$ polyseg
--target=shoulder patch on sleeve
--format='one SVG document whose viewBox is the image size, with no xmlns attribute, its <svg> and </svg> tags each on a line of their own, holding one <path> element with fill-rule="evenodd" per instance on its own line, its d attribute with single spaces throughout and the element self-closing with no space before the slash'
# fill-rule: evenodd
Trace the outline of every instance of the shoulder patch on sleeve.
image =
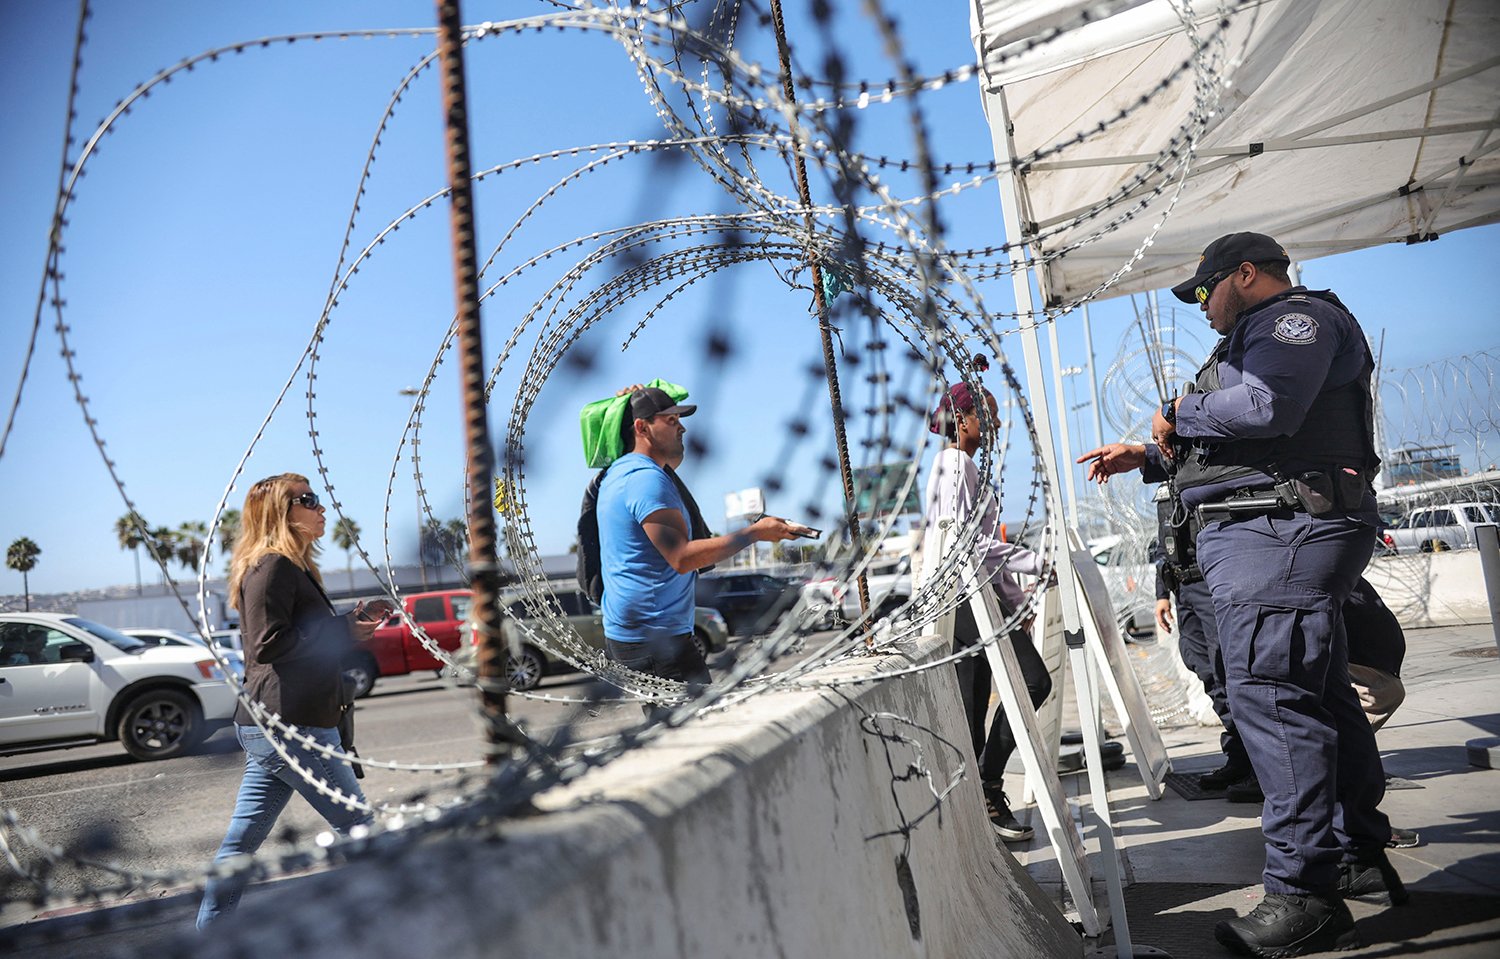
<svg viewBox="0 0 1500 959">
<path fill-rule="evenodd" d="M 1273 333 L 1274 338 L 1281 342 L 1293 345 L 1304 345 L 1314 343 L 1317 337 L 1318 323 L 1313 317 L 1304 313 L 1289 313 L 1279 317 L 1275 322 Z"/>
</svg>

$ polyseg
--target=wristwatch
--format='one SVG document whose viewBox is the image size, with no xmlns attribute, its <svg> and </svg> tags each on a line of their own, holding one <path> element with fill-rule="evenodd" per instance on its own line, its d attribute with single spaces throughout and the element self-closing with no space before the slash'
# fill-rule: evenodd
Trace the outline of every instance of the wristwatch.
<svg viewBox="0 0 1500 959">
<path fill-rule="evenodd" d="M 1176 409 L 1177 397 L 1172 397 L 1165 401 L 1160 408 L 1160 412 L 1163 418 L 1169 423 L 1175 425 L 1177 412 Z"/>
</svg>

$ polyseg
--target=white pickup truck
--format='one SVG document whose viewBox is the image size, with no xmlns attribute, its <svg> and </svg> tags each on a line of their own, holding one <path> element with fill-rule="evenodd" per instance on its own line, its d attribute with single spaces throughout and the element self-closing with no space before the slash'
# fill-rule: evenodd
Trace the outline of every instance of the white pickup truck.
<svg viewBox="0 0 1500 959">
<path fill-rule="evenodd" d="M 1500 522 L 1500 504 L 1473 502 L 1461 502 L 1437 506 L 1422 507 L 1413 510 L 1395 525 L 1383 531 L 1381 538 L 1382 547 L 1388 552 L 1403 553 L 1445 551 L 1476 546 L 1474 531 L 1475 526 Z"/>
<path fill-rule="evenodd" d="M 167 759 L 182 754 L 202 740 L 216 726 L 229 722 L 237 702 L 218 663 L 206 648 L 199 646 L 156 646 L 76 616 L 52 613 L 0 613 L 0 754 L 80 745 L 118 739 L 130 755 L 141 760 Z"/>
</svg>

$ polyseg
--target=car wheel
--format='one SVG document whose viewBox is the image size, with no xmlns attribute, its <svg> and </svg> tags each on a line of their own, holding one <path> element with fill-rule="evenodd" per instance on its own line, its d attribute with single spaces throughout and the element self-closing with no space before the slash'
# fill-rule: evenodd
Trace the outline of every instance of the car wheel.
<svg viewBox="0 0 1500 959">
<path fill-rule="evenodd" d="M 696 627 L 690 639 L 701 657 L 706 661 L 712 651 L 712 647 L 708 637 L 704 630 Z"/>
<path fill-rule="evenodd" d="M 205 732 L 200 705 L 189 694 L 169 689 L 157 689 L 144 692 L 127 704 L 120 717 L 117 728 L 118 738 L 128 753 L 136 759 L 147 761 L 166 759 L 181 755 L 199 742 Z"/>
<path fill-rule="evenodd" d="M 528 645 L 523 647 L 519 655 L 508 655 L 506 663 L 506 679 L 511 689 L 524 692 L 536 688 L 545 671 L 545 662 L 540 653 Z"/>
<path fill-rule="evenodd" d="M 369 655 L 360 655 L 347 660 L 342 671 L 345 679 L 350 687 L 353 698 L 358 699 L 369 695 L 379 675 L 378 667 Z"/>
</svg>

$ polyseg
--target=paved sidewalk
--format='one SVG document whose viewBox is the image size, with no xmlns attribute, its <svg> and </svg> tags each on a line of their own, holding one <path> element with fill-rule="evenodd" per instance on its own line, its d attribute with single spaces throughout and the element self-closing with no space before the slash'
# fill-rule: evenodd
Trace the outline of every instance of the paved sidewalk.
<svg viewBox="0 0 1500 959">
<path fill-rule="evenodd" d="M 1500 736 L 1500 666 L 1490 625 L 1410 630 L 1403 678 L 1408 692 L 1404 705 L 1377 735 L 1387 775 L 1406 781 L 1388 791 L 1383 806 L 1395 825 L 1420 831 L 1420 847 L 1390 850 L 1391 859 L 1413 896 L 1407 907 L 1389 908 L 1350 901 L 1365 947 L 1345 956 L 1500 957 L 1500 771 L 1470 766 L 1465 746 L 1469 740 Z M 1265 855 L 1257 804 L 1232 804 L 1220 799 L 1188 801 L 1166 786 L 1160 800 L 1151 801 L 1133 763 L 1108 775 L 1112 809 L 1126 877 L 1126 908 L 1133 945 L 1158 947 L 1177 959 L 1230 955 L 1212 939 L 1215 922 L 1248 911 L 1260 897 L 1259 881 Z M 1175 772 L 1205 772 L 1220 765 L 1217 728 L 1190 726 L 1163 731 Z M 1011 847 L 1038 881 L 1061 896 L 1061 884 L 1051 851 L 1042 839 L 1025 848 Z M 1096 902 L 1108 902 L 1101 871 L 1094 856 Z M 1070 794 L 1087 793 L 1087 777 L 1065 777 Z M 1066 704 L 1065 726 L 1076 722 L 1076 706 Z M 1108 933 L 1096 946 L 1114 942 Z"/>
</svg>

